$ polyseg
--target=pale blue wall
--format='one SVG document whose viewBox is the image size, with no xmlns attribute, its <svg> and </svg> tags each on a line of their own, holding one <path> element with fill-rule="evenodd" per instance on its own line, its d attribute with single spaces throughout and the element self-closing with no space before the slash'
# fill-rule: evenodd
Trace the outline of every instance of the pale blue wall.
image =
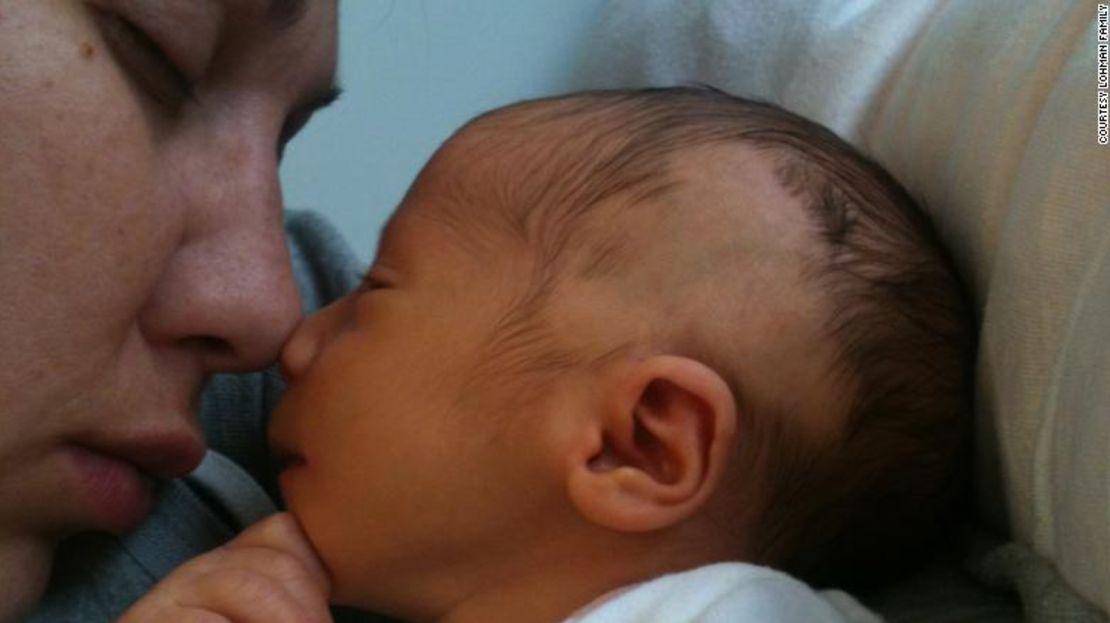
<svg viewBox="0 0 1110 623">
<path fill-rule="evenodd" d="M 287 207 L 310 207 L 327 213 L 364 259 L 370 260 L 381 224 L 403 194 L 417 171 L 443 139 L 475 113 L 520 99 L 568 91 L 582 46 L 600 12 L 604 0 L 342 0 L 340 14 L 340 68 L 344 97 L 330 109 L 319 114 L 287 150 L 282 172 Z"/>
</svg>

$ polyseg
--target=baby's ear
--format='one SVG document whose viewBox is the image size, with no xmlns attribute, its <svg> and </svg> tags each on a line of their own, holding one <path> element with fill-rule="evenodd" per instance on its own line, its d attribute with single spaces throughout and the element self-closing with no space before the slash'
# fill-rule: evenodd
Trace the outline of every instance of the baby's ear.
<svg viewBox="0 0 1110 623">
<path fill-rule="evenodd" d="M 734 396 L 723 378 L 708 366 L 689 358 L 665 355 L 645 359 L 604 377 L 602 409 L 588 422 L 593 428 L 578 448 L 568 478 L 569 497 L 582 515 L 597 525 L 625 532 L 641 532 L 667 528 L 693 515 L 715 491 L 732 452 L 737 417 Z"/>
</svg>

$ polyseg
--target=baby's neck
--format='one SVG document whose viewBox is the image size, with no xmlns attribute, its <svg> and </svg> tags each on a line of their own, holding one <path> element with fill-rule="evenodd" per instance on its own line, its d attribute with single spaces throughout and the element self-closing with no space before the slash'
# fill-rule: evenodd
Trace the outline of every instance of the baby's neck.
<svg viewBox="0 0 1110 623">
<path fill-rule="evenodd" d="M 610 596 L 625 587 L 671 572 L 695 567 L 708 561 L 700 560 L 686 552 L 669 554 L 652 547 L 646 556 L 643 549 L 617 546 L 584 549 L 576 555 L 563 551 L 551 556 L 538 555 L 520 565 L 513 573 L 462 600 L 440 619 L 440 623 L 472 623 L 490 621 L 511 621 L 525 623 L 553 623 L 561 621 L 590 604 Z"/>
</svg>

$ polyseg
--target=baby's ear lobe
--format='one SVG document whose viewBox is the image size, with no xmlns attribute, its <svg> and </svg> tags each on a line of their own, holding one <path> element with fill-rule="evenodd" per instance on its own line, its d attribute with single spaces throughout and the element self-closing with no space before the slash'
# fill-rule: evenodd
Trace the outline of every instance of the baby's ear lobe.
<svg viewBox="0 0 1110 623">
<path fill-rule="evenodd" d="M 695 513 L 714 492 L 731 454 L 736 424 L 735 400 L 726 382 L 712 369 L 690 358 L 671 356 L 656 356 L 637 363 L 610 387 L 612 394 L 595 424 L 599 427 L 596 444 L 573 469 L 568 482 L 570 496 L 581 513 L 594 523 L 619 531 L 640 532 L 670 527 Z"/>
</svg>

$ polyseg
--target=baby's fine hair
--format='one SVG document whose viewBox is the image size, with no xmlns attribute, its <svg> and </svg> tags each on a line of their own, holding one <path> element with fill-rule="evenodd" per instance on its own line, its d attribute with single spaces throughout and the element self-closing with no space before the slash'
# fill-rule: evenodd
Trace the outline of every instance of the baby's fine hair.
<svg viewBox="0 0 1110 623">
<path fill-rule="evenodd" d="M 611 196 L 642 202 L 681 184 L 667 167 L 673 156 L 697 147 L 734 143 L 752 147 L 774 158 L 776 180 L 804 206 L 822 245 L 809 277 L 828 302 L 824 328 L 837 353 L 833 372 L 853 389 L 841 433 L 820 441 L 799 432 L 797 424 L 822 414 L 742 413 L 741 466 L 757 469 L 766 500 L 745 541 L 753 547 L 747 558 L 783 569 L 815 585 L 864 589 L 916 567 L 949 534 L 967 500 L 975 321 L 964 288 L 932 225 L 905 189 L 881 167 L 823 126 L 771 104 L 739 98 L 705 86 L 588 92 L 514 105 L 479 117 L 467 127 L 509 129 L 509 139 L 490 142 L 487 148 L 512 152 L 513 170 L 504 181 L 506 223 L 536 251 L 538 269 L 532 290 L 503 318 L 499 353 L 519 364 L 558 369 L 572 365 L 574 357 L 554 347 L 545 350 L 538 314 L 570 265 L 564 257 L 582 217 Z M 595 256 L 576 263 L 575 279 L 621 271 L 610 241 L 585 252 Z M 518 178 L 541 171 L 548 182 L 523 191 Z M 558 123 L 567 139 L 548 138 L 531 131 Z M 735 376 L 730 370 L 716 370 L 732 384 Z M 471 157 L 484 158 L 480 140 Z"/>
</svg>

